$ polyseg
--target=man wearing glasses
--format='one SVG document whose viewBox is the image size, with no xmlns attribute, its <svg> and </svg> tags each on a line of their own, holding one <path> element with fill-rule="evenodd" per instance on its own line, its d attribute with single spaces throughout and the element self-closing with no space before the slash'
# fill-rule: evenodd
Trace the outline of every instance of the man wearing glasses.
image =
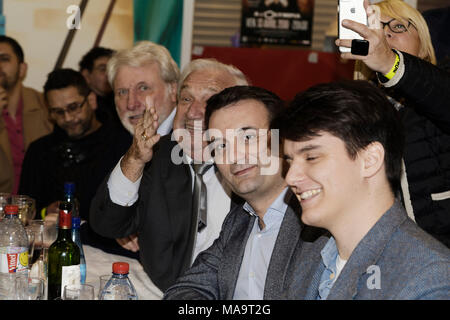
<svg viewBox="0 0 450 320">
<path fill-rule="evenodd" d="M 80 203 L 80 216 L 82 220 L 88 220 L 90 202 L 95 193 L 97 187 L 114 165 L 120 156 L 112 154 L 117 151 L 117 136 L 118 132 L 113 124 L 109 122 L 102 123 L 96 118 L 97 98 L 94 92 L 90 89 L 81 73 L 70 69 L 59 69 L 50 73 L 44 87 L 44 94 L 48 107 L 50 118 L 55 124 L 54 131 L 31 144 L 25 155 L 19 189 L 20 194 L 26 194 L 36 199 L 36 207 L 41 216 L 56 217 L 59 201 L 63 199 L 63 193 L 64 183 L 70 181 L 75 183 L 75 194 Z M 102 238 L 93 232 L 87 225 L 81 230 L 83 241 L 95 246 L 106 246 L 112 249 L 114 253 L 129 253 L 120 247 L 114 240 Z"/>
</svg>

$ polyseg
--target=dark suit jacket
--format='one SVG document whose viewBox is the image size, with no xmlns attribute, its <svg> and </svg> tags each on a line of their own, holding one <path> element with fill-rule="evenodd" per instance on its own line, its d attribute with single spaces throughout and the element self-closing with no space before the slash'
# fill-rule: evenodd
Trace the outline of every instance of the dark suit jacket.
<svg viewBox="0 0 450 320">
<path fill-rule="evenodd" d="M 397 201 L 380 219 L 357 245 L 332 288 L 327 299 L 332 300 L 355 299 L 371 300 L 390 299 L 410 300 L 425 299 L 450 299 L 450 250 L 426 233 L 411 220 L 407 216 L 403 206 Z M 325 267 L 321 260 L 315 267 L 316 271 L 307 284 L 309 288 L 305 295 L 298 298 L 305 299 L 317 299 L 321 276 Z M 376 276 L 379 281 L 378 286 Z"/>
<path fill-rule="evenodd" d="M 189 267 L 195 239 L 197 217 L 193 216 L 192 207 L 192 178 L 188 164 L 174 164 L 171 159 L 172 149 L 178 144 L 174 141 L 170 141 L 171 135 L 165 135 L 159 142 L 151 162 L 145 167 L 139 190 L 139 200 L 130 207 L 124 207 L 113 203 L 110 199 L 107 184 L 107 178 L 99 188 L 91 204 L 90 217 L 91 225 L 95 231 L 104 236 L 114 238 L 119 238 L 138 233 L 141 262 L 145 271 L 156 285 L 163 291 L 173 284 L 177 278 Z"/>
<path fill-rule="evenodd" d="M 220 236 L 211 247 L 199 254 L 192 267 L 170 288 L 165 293 L 164 299 L 196 299 L 229 300 L 233 298 L 234 293 L 245 250 L 246 244 L 256 218 L 244 211 L 243 206 L 238 206 L 231 211 L 224 222 Z M 264 292 L 264 299 L 295 299 L 305 294 L 307 287 L 301 284 L 309 282 L 309 278 L 314 274 L 317 263 L 321 260 L 320 251 L 328 239 L 323 230 L 303 225 L 300 220 L 300 209 L 296 197 L 291 197 L 288 208 L 283 219 L 268 268 Z M 293 273 L 296 280 L 294 287 L 292 284 Z M 305 254 L 309 259 L 301 259 Z"/>
</svg>

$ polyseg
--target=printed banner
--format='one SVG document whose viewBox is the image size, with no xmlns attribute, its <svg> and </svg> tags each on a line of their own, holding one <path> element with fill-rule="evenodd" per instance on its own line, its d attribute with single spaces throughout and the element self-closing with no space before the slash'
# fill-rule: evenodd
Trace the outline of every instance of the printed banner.
<svg viewBox="0 0 450 320">
<path fill-rule="evenodd" d="M 241 32 L 240 40 L 242 45 L 251 44 L 295 45 L 310 46 L 312 37 L 312 31 L 314 0 L 242 0 L 242 9 Z"/>
</svg>

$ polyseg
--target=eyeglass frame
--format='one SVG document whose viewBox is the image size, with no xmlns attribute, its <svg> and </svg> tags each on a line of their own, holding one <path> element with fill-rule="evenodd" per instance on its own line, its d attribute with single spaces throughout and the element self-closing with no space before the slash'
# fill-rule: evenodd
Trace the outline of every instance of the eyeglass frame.
<svg viewBox="0 0 450 320">
<path fill-rule="evenodd" d="M 49 111 L 50 115 L 60 118 L 63 118 L 67 112 L 70 116 L 71 115 L 79 113 L 87 101 L 88 97 L 91 92 L 89 92 L 84 98 L 83 102 L 81 103 L 76 103 L 76 106 L 72 107 L 68 107 L 74 104 L 72 103 L 65 107 L 68 109 L 56 108 L 50 108 Z"/>
<path fill-rule="evenodd" d="M 410 20 L 408 20 L 408 24 L 405 28 L 407 29 L 403 31 L 395 31 L 391 28 L 390 24 L 391 22 L 396 20 L 398 21 L 396 18 L 392 18 L 392 19 L 386 22 L 384 22 L 380 21 L 381 25 L 382 25 L 382 29 L 383 31 L 386 26 L 387 25 L 390 31 L 397 34 L 404 33 L 408 31 L 410 26 L 413 25 L 414 28 L 414 26 Z M 402 23 L 399 21 L 402 25 L 404 26 L 403 23 Z"/>
</svg>

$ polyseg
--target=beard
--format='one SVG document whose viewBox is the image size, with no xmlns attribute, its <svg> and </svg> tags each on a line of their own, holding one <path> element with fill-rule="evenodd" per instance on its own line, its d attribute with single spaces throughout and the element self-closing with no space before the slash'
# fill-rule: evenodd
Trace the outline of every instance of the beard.
<svg viewBox="0 0 450 320">
<path fill-rule="evenodd" d="M 16 73 L 10 76 L 9 76 L 3 72 L 0 72 L 0 86 L 4 88 L 5 90 L 9 90 L 15 87 L 19 80 L 19 69 L 17 69 Z"/>
</svg>

